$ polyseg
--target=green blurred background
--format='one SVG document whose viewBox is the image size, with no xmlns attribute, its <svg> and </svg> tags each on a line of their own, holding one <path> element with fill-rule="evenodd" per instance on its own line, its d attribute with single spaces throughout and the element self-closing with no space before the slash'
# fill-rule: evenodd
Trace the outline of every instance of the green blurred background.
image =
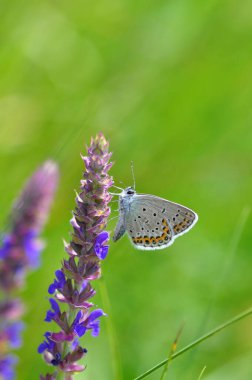
<svg viewBox="0 0 252 380">
<path fill-rule="evenodd" d="M 154 194 L 184 204 L 198 212 L 199 221 L 195 228 L 165 251 L 146 253 L 134 249 L 126 237 L 111 246 L 108 258 L 103 264 L 103 279 L 110 301 L 109 319 L 102 321 L 101 335 L 97 340 L 89 336 L 83 340 L 88 350 L 87 371 L 77 378 L 91 380 L 132 379 L 165 357 L 182 322 L 184 327 L 179 343 L 179 349 L 208 330 L 251 305 L 252 242 L 251 237 L 252 219 L 249 213 L 251 204 L 252 166 L 252 3 L 248 0 L 201 1 L 197 0 L 135 1 L 118 0 L 90 1 L 47 1 L 1 0 L 0 94 L 0 186 L 1 223 L 2 229 L 13 200 L 29 175 L 49 156 L 60 163 L 61 180 L 51 217 L 44 234 L 47 244 L 40 269 L 29 276 L 24 294 L 27 306 L 25 340 L 18 369 L 18 380 L 35 379 L 47 369 L 36 349 L 48 327 L 42 320 L 48 307 L 47 288 L 64 255 L 62 238 L 69 239 L 71 210 L 74 206 L 74 189 L 78 189 L 83 168 L 79 153 L 85 151 L 85 146 L 97 132 L 102 131 L 109 140 L 115 163 L 112 170 L 117 186 L 120 180 L 131 186 L 130 160 L 134 161 L 137 191 Z M 168 379 L 197 379 L 203 366 L 207 365 L 204 380 L 252 379 L 252 320 L 248 318 L 174 361 L 168 373 Z M 116 366 L 107 321 L 112 322 L 118 344 Z M 100 286 L 97 281 L 96 305 L 106 308 Z M 148 376 L 150 380 L 159 379 L 160 371 Z M 114 219 L 109 225 L 111 232 L 116 224 Z"/>
</svg>

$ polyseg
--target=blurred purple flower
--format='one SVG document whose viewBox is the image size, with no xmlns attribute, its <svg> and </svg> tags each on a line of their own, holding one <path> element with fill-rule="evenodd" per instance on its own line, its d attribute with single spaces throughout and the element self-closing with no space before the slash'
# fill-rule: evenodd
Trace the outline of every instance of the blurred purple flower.
<svg viewBox="0 0 252 380">
<path fill-rule="evenodd" d="M 3 380 L 13 380 L 15 377 L 15 373 L 14 368 L 17 362 L 18 361 L 16 356 L 12 355 L 7 355 L 1 358 L 0 359 L 0 378 Z"/>
<path fill-rule="evenodd" d="M 28 270 L 36 268 L 39 264 L 39 256 L 44 245 L 39 237 L 48 216 L 50 208 L 58 182 L 58 169 L 56 164 L 51 161 L 47 161 L 34 173 L 25 186 L 23 191 L 14 205 L 10 216 L 9 231 L 3 238 L 0 248 L 0 288 L 5 297 L 0 303 L 0 379 L 11 379 L 15 377 L 14 368 L 17 358 L 7 354 L 11 348 L 17 348 L 21 346 L 21 332 L 24 326 L 20 319 L 23 312 L 24 308 L 20 300 L 14 298 L 14 294 L 23 284 L 25 276 Z"/>
<path fill-rule="evenodd" d="M 0 248 L 0 287 L 9 292 L 13 289 L 17 288 L 21 286 L 26 272 L 29 268 L 35 269 L 39 264 L 39 256 L 44 244 L 39 238 L 40 234 L 48 216 L 51 205 L 58 182 L 58 169 L 56 164 L 52 161 L 47 161 L 35 172 L 27 183 L 23 191 L 18 199 L 13 206 L 10 218 L 10 231 L 3 239 L 2 245 Z"/>
</svg>

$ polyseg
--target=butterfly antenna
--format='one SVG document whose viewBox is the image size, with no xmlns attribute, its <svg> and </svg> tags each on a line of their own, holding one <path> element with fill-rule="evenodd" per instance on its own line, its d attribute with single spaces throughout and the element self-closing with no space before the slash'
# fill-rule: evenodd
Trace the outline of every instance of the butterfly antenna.
<svg viewBox="0 0 252 380">
<path fill-rule="evenodd" d="M 112 187 L 116 187 L 115 188 L 120 190 L 123 191 L 124 189 L 115 185 L 112 185 Z"/>
<path fill-rule="evenodd" d="M 131 169 L 133 180 L 134 186 L 133 187 L 135 191 L 135 184 L 136 186 L 135 179 L 134 170 L 133 161 L 131 161 Z"/>
</svg>

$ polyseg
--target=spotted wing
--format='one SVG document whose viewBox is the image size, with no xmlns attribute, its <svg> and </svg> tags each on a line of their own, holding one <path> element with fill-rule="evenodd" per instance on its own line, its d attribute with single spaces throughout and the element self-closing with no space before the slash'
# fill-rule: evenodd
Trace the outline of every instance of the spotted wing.
<svg viewBox="0 0 252 380">
<path fill-rule="evenodd" d="M 170 201 L 151 195 L 144 195 L 139 194 L 137 197 L 137 202 L 146 204 L 147 207 L 152 208 L 156 208 L 159 212 L 162 215 L 166 218 L 173 231 L 174 239 L 189 231 L 196 223 L 198 219 L 198 215 L 195 212 L 188 208 L 179 204 Z"/>
<path fill-rule="evenodd" d="M 137 198 L 135 198 L 131 205 L 130 210 L 127 214 L 126 221 L 126 230 L 134 246 L 139 249 L 146 250 L 151 250 L 162 249 L 167 247 L 173 243 L 173 234 L 171 226 L 168 221 L 167 217 L 161 213 L 159 208 L 154 205 L 148 203 L 146 204 L 145 200 L 142 201 Z"/>
</svg>

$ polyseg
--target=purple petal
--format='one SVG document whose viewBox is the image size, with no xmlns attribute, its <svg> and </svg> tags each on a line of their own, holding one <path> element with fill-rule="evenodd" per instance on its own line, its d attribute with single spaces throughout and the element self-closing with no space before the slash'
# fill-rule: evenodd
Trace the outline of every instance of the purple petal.
<svg viewBox="0 0 252 380">
<path fill-rule="evenodd" d="M 83 336 L 85 333 L 87 329 L 86 327 L 80 324 L 75 327 L 75 331 L 79 337 Z"/>
<path fill-rule="evenodd" d="M 48 343 L 44 341 L 44 342 L 39 345 L 38 350 L 37 350 L 39 354 L 42 354 L 48 347 Z"/>
<path fill-rule="evenodd" d="M 92 336 L 97 337 L 99 335 L 100 331 L 100 327 L 99 322 L 101 321 L 96 321 L 91 324 L 92 325 L 91 329 L 92 327 Z"/>
<path fill-rule="evenodd" d="M 48 293 L 50 294 L 54 294 L 54 293 L 56 289 L 56 287 L 54 283 L 52 283 L 48 288 Z"/>
<path fill-rule="evenodd" d="M 105 232 L 100 233 L 96 239 L 96 240 L 94 248 L 95 252 L 97 256 L 100 260 L 104 260 L 106 258 L 108 251 L 108 246 L 103 246 L 103 242 L 104 243 L 108 240 L 109 236 L 108 232 L 104 231 Z"/>
<path fill-rule="evenodd" d="M 108 253 L 108 248 L 109 248 L 108 246 L 104 246 L 100 248 L 101 249 L 95 251 L 97 256 L 100 260 L 104 260 L 106 257 Z"/>
<path fill-rule="evenodd" d="M 52 298 L 49 299 L 49 300 L 51 304 L 51 306 L 54 311 L 54 312 L 58 315 L 62 314 L 60 313 L 60 309 L 58 303 Z"/>
<path fill-rule="evenodd" d="M 87 280 L 83 280 L 82 284 L 81 285 L 81 291 L 83 291 L 87 286 L 89 282 Z"/>
<path fill-rule="evenodd" d="M 76 316 L 72 324 L 72 328 L 75 329 L 75 327 L 78 323 L 79 325 L 80 318 L 82 317 L 82 313 L 83 312 L 79 311 Z"/>
<path fill-rule="evenodd" d="M 95 245 L 97 244 L 101 245 L 103 243 L 107 240 L 108 240 L 109 236 L 108 232 L 104 231 L 102 232 L 97 236 Z"/>
<path fill-rule="evenodd" d="M 55 273 L 55 274 L 57 278 L 60 283 L 61 284 L 65 284 L 66 280 L 65 275 L 61 270 L 57 270 Z"/>
<path fill-rule="evenodd" d="M 44 321 L 49 322 L 50 322 L 54 319 L 55 315 L 55 313 L 53 313 L 50 309 L 48 312 L 47 310 L 46 316 L 44 320 Z"/>
<path fill-rule="evenodd" d="M 89 316 L 88 319 L 88 323 L 90 323 L 94 321 L 96 319 L 102 316 L 105 316 L 106 315 L 103 311 L 102 309 L 97 309 L 93 311 L 92 311 Z"/>
<path fill-rule="evenodd" d="M 72 343 L 72 350 L 76 349 L 79 345 L 79 340 L 76 338 Z"/>
<path fill-rule="evenodd" d="M 54 342 L 50 339 L 51 335 L 51 333 L 50 332 L 46 332 L 44 335 L 46 339 L 46 340 L 41 343 L 38 348 L 38 353 L 43 353 L 46 349 L 51 350 L 54 348 L 55 344 L 55 342 Z"/>
<path fill-rule="evenodd" d="M 49 294 L 54 294 L 54 292 L 58 289 L 63 289 L 64 286 L 66 282 L 66 279 L 64 274 L 61 270 L 57 270 L 55 273 L 57 280 L 55 279 L 53 283 L 49 286 L 48 291 Z"/>
</svg>

